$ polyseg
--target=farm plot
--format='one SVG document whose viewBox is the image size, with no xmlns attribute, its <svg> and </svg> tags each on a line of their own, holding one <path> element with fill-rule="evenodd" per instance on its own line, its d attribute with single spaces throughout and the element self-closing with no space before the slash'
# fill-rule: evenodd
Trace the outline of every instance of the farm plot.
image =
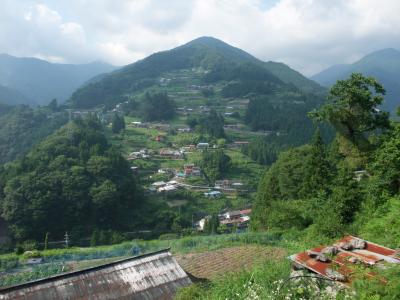
<svg viewBox="0 0 400 300">
<path fill-rule="evenodd" d="M 199 253 L 195 253 L 183 254 L 175 256 L 178 262 L 185 271 L 198 278 L 212 279 L 219 275 L 251 268 L 256 263 L 258 263 L 268 259 L 283 259 L 287 254 L 285 250 L 281 248 L 260 246 L 256 245 L 247 245 L 227 248 Z"/>
</svg>

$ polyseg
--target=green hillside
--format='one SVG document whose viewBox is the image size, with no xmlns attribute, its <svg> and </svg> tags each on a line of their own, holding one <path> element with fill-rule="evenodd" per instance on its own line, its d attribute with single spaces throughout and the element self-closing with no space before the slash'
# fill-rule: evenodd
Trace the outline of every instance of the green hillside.
<svg viewBox="0 0 400 300">
<path fill-rule="evenodd" d="M 108 75 L 77 90 L 71 97 L 71 104 L 78 108 L 88 108 L 103 104 L 110 105 L 118 103 L 122 96 L 137 94 L 148 88 L 157 86 L 161 78 L 165 77 L 169 73 L 187 70 L 184 82 L 188 86 L 195 84 L 212 85 L 220 83 L 228 90 L 234 82 L 246 87 L 246 94 L 252 93 L 267 94 L 282 91 L 292 91 L 298 89 L 322 92 L 322 89 L 317 84 L 307 79 L 299 73 L 282 64 L 262 62 L 244 51 L 211 37 L 202 37 L 174 49 L 153 54 L 142 60 L 127 66 Z"/>
<path fill-rule="evenodd" d="M 27 106 L 20 106 L 0 108 L 0 164 L 6 163 L 22 156 L 30 150 L 35 145 L 54 131 L 67 122 L 69 116 L 64 112 L 54 112 L 46 107 L 33 109 Z"/>
</svg>

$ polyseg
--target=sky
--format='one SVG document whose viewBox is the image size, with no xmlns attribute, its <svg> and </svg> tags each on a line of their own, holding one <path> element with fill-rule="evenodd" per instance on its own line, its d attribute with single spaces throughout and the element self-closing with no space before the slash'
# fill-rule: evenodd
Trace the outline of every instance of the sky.
<svg viewBox="0 0 400 300">
<path fill-rule="evenodd" d="M 38 57 L 52 62 L 67 63 L 85 63 L 99 60 L 116 65 L 125 65 L 143 58 L 155 52 L 170 49 L 201 36 L 213 36 L 242 49 L 263 60 L 283 62 L 306 75 L 312 75 L 334 64 L 353 62 L 370 52 L 386 48 L 400 49 L 400 23 L 398 17 L 400 10 L 400 0 L 200 0 L 45 0 L 41 1 L 29 0 L 0 0 L 0 52 L 22 57 Z"/>
</svg>

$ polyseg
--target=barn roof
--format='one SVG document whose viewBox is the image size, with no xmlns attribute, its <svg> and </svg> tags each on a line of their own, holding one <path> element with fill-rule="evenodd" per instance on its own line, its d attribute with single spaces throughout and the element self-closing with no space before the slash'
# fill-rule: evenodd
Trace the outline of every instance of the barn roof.
<svg viewBox="0 0 400 300">
<path fill-rule="evenodd" d="M 168 249 L 129 258 L 95 267 L 59 275 L 6 288 L 0 290 L 0 299 L 36 299 L 40 300 L 53 299 L 141 299 L 147 300 L 158 299 L 173 299 L 178 288 L 186 286 L 190 284 L 191 280 L 185 272 L 179 265 Z"/>
<path fill-rule="evenodd" d="M 325 278 L 338 281 L 349 285 L 357 274 L 354 270 L 354 267 L 359 264 L 371 267 L 380 266 L 385 263 L 400 264 L 400 252 L 353 236 L 346 236 L 330 246 L 320 246 L 304 252 L 293 255 L 289 257 L 297 266 L 301 266 Z M 374 273 L 368 273 L 366 277 L 374 277 Z"/>
</svg>

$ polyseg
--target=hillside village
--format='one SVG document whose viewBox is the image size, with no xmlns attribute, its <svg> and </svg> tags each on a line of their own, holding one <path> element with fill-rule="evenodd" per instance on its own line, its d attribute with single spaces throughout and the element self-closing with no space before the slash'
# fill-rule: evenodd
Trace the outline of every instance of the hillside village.
<svg viewBox="0 0 400 300">
<path fill-rule="evenodd" d="M 399 207 L 400 181 L 400 107 L 395 117 L 393 103 L 385 107 L 386 89 L 377 78 L 354 72 L 325 88 L 283 63 L 261 60 L 216 38 L 201 37 L 175 48 L 159 52 L 108 73 L 96 76 L 81 86 L 63 104 L 56 99 L 41 107 L 0 105 L 0 299 L 173 299 L 184 300 L 199 299 L 344 300 L 348 299 L 371 300 L 399 299 L 400 271 Z M 397 51 L 382 51 L 396 67 Z M 375 54 L 362 62 L 378 59 Z M 387 58 L 379 65 L 387 68 Z"/>
</svg>

